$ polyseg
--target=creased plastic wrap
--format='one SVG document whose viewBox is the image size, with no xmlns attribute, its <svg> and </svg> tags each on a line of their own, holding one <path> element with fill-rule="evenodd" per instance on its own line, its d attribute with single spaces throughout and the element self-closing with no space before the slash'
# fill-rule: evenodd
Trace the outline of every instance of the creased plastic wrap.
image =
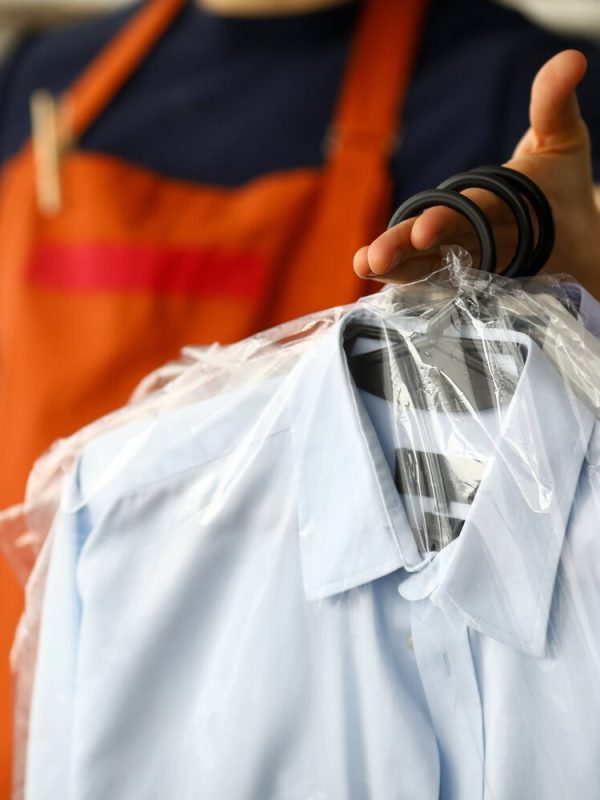
<svg viewBox="0 0 600 800">
<path fill-rule="evenodd" d="M 386 289 L 351 306 L 326 311 L 227 347 L 189 348 L 181 360 L 147 377 L 129 406 L 56 445 L 33 470 L 25 505 L 4 514 L 1 534 L 23 574 L 36 556 L 14 655 L 18 676 L 18 798 L 29 800 L 164 800 L 355 800 L 597 799 L 600 791 L 600 403 L 600 307 L 570 280 L 546 277 L 520 282 L 470 271 L 451 250 L 447 268 L 422 282 Z"/>
</svg>

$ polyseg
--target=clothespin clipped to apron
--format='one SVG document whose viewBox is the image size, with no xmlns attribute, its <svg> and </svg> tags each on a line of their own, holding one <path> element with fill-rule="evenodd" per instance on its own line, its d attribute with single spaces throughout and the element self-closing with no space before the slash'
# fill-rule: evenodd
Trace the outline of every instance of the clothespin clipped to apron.
<svg viewBox="0 0 600 800">
<path fill-rule="evenodd" d="M 61 161 L 70 141 L 65 123 L 64 107 L 54 95 L 45 89 L 37 89 L 30 98 L 30 110 L 35 169 L 37 202 L 40 213 L 49 216 L 56 215 L 62 208 Z"/>
</svg>

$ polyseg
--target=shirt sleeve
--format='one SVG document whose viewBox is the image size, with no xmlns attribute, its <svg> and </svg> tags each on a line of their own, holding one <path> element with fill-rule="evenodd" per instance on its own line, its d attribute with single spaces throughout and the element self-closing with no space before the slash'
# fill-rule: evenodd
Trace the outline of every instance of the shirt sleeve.
<svg viewBox="0 0 600 800">
<path fill-rule="evenodd" d="M 44 599 L 35 672 L 27 749 L 26 796 L 31 800 L 43 800 L 49 796 L 65 798 L 69 796 L 68 778 L 72 744 L 72 729 L 75 706 L 75 679 L 78 645 L 79 604 L 76 586 L 77 541 L 81 533 L 78 529 L 78 515 L 58 513 L 47 547 L 50 548 L 48 577 L 44 590 Z"/>
</svg>

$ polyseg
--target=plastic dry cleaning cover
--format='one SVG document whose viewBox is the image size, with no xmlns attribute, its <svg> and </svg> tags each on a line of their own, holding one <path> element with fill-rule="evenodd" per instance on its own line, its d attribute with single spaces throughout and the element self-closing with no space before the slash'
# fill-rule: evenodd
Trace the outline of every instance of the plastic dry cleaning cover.
<svg viewBox="0 0 600 800">
<path fill-rule="evenodd" d="M 15 654 L 19 677 L 19 797 L 101 800 L 111 797 L 279 800 L 524 798 L 597 798 L 600 781 L 600 436 L 600 348 L 559 279 L 539 278 L 522 283 L 451 266 L 430 278 L 280 327 L 233 346 L 187 350 L 183 360 L 148 377 L 130 406 L 57 444 L 32 473 L 26 505 L 3 516 L 14 559 L 22 565 L 38 550 Z"/>
</svg>

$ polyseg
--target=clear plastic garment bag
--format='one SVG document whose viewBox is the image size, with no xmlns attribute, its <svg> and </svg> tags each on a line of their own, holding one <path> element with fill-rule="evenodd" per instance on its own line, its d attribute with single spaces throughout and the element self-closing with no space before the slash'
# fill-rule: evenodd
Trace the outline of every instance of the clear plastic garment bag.
<svg viewBox="0 0 600 800">
<path fill-rule="evenodd" d="M 130 406 L 56 445 L 35 467 L 22 513 L 3 518 L 23 547 L 42 548 L 29 582 L 28 607 L 14 652 L 21 674 L 22 722 L 29 724 L 24 791 L 25 798 L 245 798 L 249 800 L 339 798 L 595 798 L 600 781 L 600 581 L 599 344 L 590 330 L 600 317 L 593 301 L 571 283 L 548 277 L 516 280 L 470 270 L 454 249 L 444 270 L 422 281 L 297 321 L 229 347 L 189 349 L 182 360 L 149 377 Z"/>
<path fill-rule="evenodd" d="M 532 800 L 597 800 L 600 783 L 600 355 L 600 306 L 569 278 L 534 277 L 552 249 L 553 226 L 548 204 L 520 176 L 489 168 L 451 179 L 434 193 L 410 199 L 392 219 L 392 223 L 442 201 L 469 217 L 480 241 L 480 270 L 473 270 L 464 251 L 448 249 L 443 268 L 428 278 L 295 321 L 230 346 L 193 347 L 142 382 L 130 405 L 56 444 L 33 468 L 25 503 L 0 516 L 0 538 L 21 575 L 28 574 L 27 605 L 14 648 L 17 683 L 17 800 L 198 800 Z M 458 194 L 466 185 L 491 186 L 508 203 L 517 220 L 518 242 L 506 275 L 496 275 L 492 230 L 480 211 Z"/>
</svg>

